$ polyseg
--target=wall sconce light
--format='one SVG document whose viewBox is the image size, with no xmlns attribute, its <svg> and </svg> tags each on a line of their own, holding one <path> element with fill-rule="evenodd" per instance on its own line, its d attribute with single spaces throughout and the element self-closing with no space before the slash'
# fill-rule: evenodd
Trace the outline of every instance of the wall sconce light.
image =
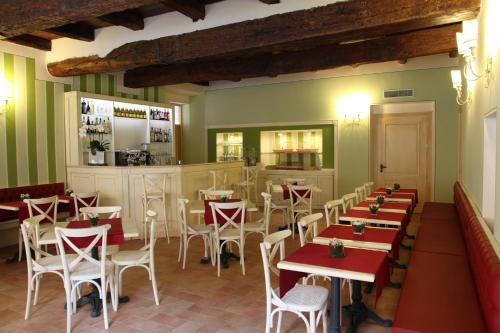
<svg viewBox="0 0 500 333">
<path fill-rule="evenodd" d="M 465 97 L 463 96 L 462 85 L 462 72 L 459 70 L 451 70 L 451 75 L 453 86 L 457 93 L 456 100 L 458 105 L 462 106 L 467 104 L 471 102 L 471 98 L 468 87 L 467 89 L 466 87 L 466 93 Z"/>
<path fill-rule="evenodd" d="M 1 107 L 5 107 L 8 103 L 8 102 L 12 97 L 12 90 L 9 83 L 7 82 L 3 76 L 4 75 L 0 75 L 0 112 L 1 114 L 3 108 Z"/>
<path fill-rule="evenodd" d="M 475 70 L 476 57 L 475 53 L 476 47 L 477 49 L 478 24 L 476 19 L 464 21 L 462 23 L 462 32 L 456 34 L 458 53 L 463 56 L 465 61 L 464 72 L 464 76 L 467 81 L 476 81 L 484 76 L 486 80 L 484 85 L 488 88 L 491 77 L 492 58 L 488 57 L 486 60 L 486 68 L 483 74 L 478 74 Z"/>
<path fill-rule="evenodd" d="M 345 112 L 344 116 L 344 120 L 346 124 L 351 126 L 358 125 L 360 124 L 361 120 L 361 116 L 360 112 L 352 111 L 348 112 Z"/>
</svg>

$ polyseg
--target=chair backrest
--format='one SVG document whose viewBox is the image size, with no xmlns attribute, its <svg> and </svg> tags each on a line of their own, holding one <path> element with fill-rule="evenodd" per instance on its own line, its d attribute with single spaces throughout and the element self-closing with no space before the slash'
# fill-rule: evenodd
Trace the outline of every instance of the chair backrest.
<svg viewBox="0 0 500 333">
<path fill-rule="evenodd" d="M 299 230 L 300 242 L 301 246 L 303 246 L 308 242 L 312 242 L 313 238 L 318 235 L 318 221 L 322 219 L 323 215 L 322 213 L 311 214 L 303 217 L 298 222 L 299 226 Z M 306 229 L 304 232 L 304 227 Z"/>
<path fill-rule="evenodd" d="M 265 226 L 265 231 L 266 237 L 269 233 L 269 228 L 271 213 L 271 203 L 272 195 L 268 193 L 264 192 L 261 193 L 261 194 L 264 200 L 263 214 L 263 218 Z"/>
<path fill-rule="evenodd" d="M 245 220 L 246 210 L 246 201 L 242 200 L 243 201 L 229 202 L 210 202 L 209 204 L 211 208 L 214 224 L 214 229 L 216 237 L 218 240 L 220 232 L 226 229 L 231 228 L 239 229 L 241 237 L 243 237 L 243 228 Z M 218 222 L 218 216 L 222 216 L 224 222 L 223 224 Z M 229 217 L 228 210 L 232 213 Z"/>
<path fill-rule="evenodd" d="M 364 185 L 363 186 L 357 187 L 355 188 L 355 192 L 357 196 L 357 201 L 358 203 L 365 200 L 367 195 L 366 189 Z"/>
<path fill-rule="evenodd" d="M 94 266 L 99 267 L 101 279 L 105 278 L 106 269 L 105 269 L 107 246 L 107 233 L 111 226 L 107 223 L 106 225 L 86 228 L 79 228 L 73 229 L 56 227 L 55 232 L 59 251 L 61 255 L 64 274 L 65 285 L 70 286 L 69 277 L 72 271 L 82 262 L 87 262 Z M 74 242 L 77 238 L 85 238 L 89 240 L 89 245 L 81 250 Z M 91 253 L 93 248 L 99 246 L 101 251 L 100 259 L 93 258 Z M 66 256 L 66 247 L 71 248 L 71 250 L 75 252 L 77 258 L 71 258 L 71 262 Z"/>
<path fill-rule="evenodd" d="M 218 170 L 209 170 L 210 175 L 211 173 L 212 179 L 212 187 L 209 189 L 215 190 L 219 189 L 224 190 L 226 189 L 227 183 L 227 173 L 225 170 L 221 169 L 216 169 Z"/>
<path fill-rule="evenodd" d="M 203 191 L 203 193 L 205 200 L 218 200 L 222 198 L 223 197 L 227 197 L 225 198 L 231 199 L 234 192 L 233 190 L 207 190 Z"/>
<path fill-rule="evenodd" d="M 366 182 L 365 184 L 364 182 L 365 191 L 366 189 L 366 194 L 367 196 L 373 193 L 374 189 L 374 182 Z"/>
<path fill-rule="evenodd" d="M 289 195 L 290 199 L 290 203 L 292 211 L 293 212 L 298 208 L 304 209 L 305 208 L 309 210 L 310 215 L 312 211 L 312 203 L 313 195 L 312 186 L 308 185 L 288 185 Z"/>
<path fill-rule="evenodd" d="M 266 193 L 271 194 L 272 194 L 272 187 L 273 183 L 272 180 L 268 180 L 265 182 L 266 188 Z"/>
<path fill-rule="evenodd" d="M 354 205 L 358 203 L 357 200 L 357 194 L 355 193 L 347 193 L 349 194 L 345 194 L 342 198 L 343 204 L 343 213 L 347 213 L 346 212 L 354 207 Z"/>
<path fill-rule="evenodd" d="M 32 217 L 38 215 L 44 216 L 44 220 L 48 221 L 55 224 L 57 222 L 58 200 L 58 195 L 53 196 L 44 198 L 36 199 L 25 199 L 24 201 L 28 207 L 29 216 Z"/>
<path fill-rule="evenodd" d="M 186 236 L 188 231 L 189 225 L 187 222 L 187 216 L 186 211 L 187 211 L 186 207 L 189 202 L 189 200 L 184 198 L 178 198 L 177 201 L 177 213 L 178 221 L 180 226 L 181 236 Z"/>
<path fill-rule="evenodd" d="M 340 217 L 339 207 L 343 207 L 343 200 L 339 199 L 340 200 L 332 200 L 325 203 L 324 207 L 326 222 L 327 227 L 333 224 L 338 224 L 339 222 L 339 215 Z"/>
<path fill-rule="evenodd" d="M 277 295 L 271 285 L 271 271 L 274 275 L 279 276 L 279 270 L 274 263 L 275 259 L 282 261 L 285 257 L 285 239 L 291 235 L 291 231 L 287 229 L 282 231 L 276 232 L 265 237 L 263 242 L 260 245 L 262 259 L 265 279 L 266 293 L 267 304 L 271 305 L 271 299 L 275 299 L 277 302 L 281 302 L 279 295 Z M 276 256 L 279 252 L 279 256 L 277 259 Z"/>
<path fill-rule="evenodd" d="M 79 220 L 80 218 L 80 210 L 78 210 L 82 207 L 99 207 L 99 191 L 95 191 L 97 192 L 83 193 L 71 193 L 71 197 L 73 197 L 74 204 L 75 208 L 76 219 Z"/>
<path fill-rule="evenodd" d="M 243 172 L 242 177 L 244 181 L 248 184 L 254 184 L 258 181 L 257 180 L 259 169 L 259 167 L 255 166 L 244 166 L 242 170 Z"/>
<path fill-rule="evenodd" d="M 305 185 L 305 179 L 301 178 L 283 178 L 283 185 Z"/>
<path fill-rule="evenodd" d="M 103 206 L 99 207 L 84 207 L 80 208 L 80 213 L 84 214 L 83 215 L 83 219 L 85 220 L 89 219 L 91 215 L 99 215 L 100 218 L 109 218 L 107 219 L 116 218 L 120 218 L 121 216 L 121 212 L 122 208 L 119 206 Z M 103 215 L 108 215 L 106 216 L 101 216 Z"/>
<path fill-rule="evenodd" d="M 161 193 L 165 195 L 167 188 L 167 179 L 169 175 L 163 173 L 161 174 L 142 174 L 143 195 L 150 193 Z"/>
<path fill-rule="evenodd" d="M 141 259 L 140 257 L 139 262 L 141 262 L 146 261 L 151 259 L 151 262 L 153 262 L 154 254 L 154 250 L 157 239 L 157 235 L 156 228 L 158 223 L 157 222 L 157 212 L 156 212 L 152 210 L 147 210 L 146 215 L 146 221 L 150 223 L 150 235 L 149 244 L 140 249 L 143 250 L 149 250 L 147 254 L 145 254 Z"/>
<path fill-rule="evenodd" d="M 39 226 L 40 222 L 44 219 L 44 215 L 37 215 L 24 220 L 21 225 L 21 229 L 27 261 L 28 275 L 29 273 L 30 277 L 34 267 L 41 270 L 42 266 L 35 261 L 43 257 L 52 256 L 52 255 L 46 252 L 42 251 L 38 243 L 40 234 L 40 230 Z M 32 251 L 34 252 L 35 258 L 32 257 L 31 252 Z"/>
</svg>

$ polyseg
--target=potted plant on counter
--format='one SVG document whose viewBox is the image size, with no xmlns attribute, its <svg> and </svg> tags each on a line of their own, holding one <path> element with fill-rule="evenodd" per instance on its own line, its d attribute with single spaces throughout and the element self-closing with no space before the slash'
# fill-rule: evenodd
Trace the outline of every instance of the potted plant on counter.
<svg viewBox="0 0 500 333">
<path fill-rule="evenodd" d="M 109 142 L 104 139 L 104 135 L 110 133 L 106 127 L 102 125 L 83 125 L 79 130 L 79 136 L 83 139 L 89 137 L 89 142 L 88 147 L 89 151 L 88 164 L 91 165 L 106 165 L 105 160 L 105 151 L 109 149 Z"/>
</svg>

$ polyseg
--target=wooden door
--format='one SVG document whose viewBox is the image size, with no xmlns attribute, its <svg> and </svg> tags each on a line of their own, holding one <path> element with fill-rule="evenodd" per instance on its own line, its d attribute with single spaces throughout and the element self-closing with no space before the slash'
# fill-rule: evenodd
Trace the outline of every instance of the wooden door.
<svg viewBox="0 0 500 333">
<path fill-rule="evenodd" d="M 374 131 L 372 149 L 373 157 L 373 169 L 374 180 L 377 187 L 392 185 L 397 182 L 401 184 L 402 188 L 417 188 L 419 193 L 419 202 L 431 201 L 433 158 L 432 112 L 423 112 L 421 113 L 397 113 L 375 114 L 373 118 L 374 126 L 372 127 Z"/>
</svg>

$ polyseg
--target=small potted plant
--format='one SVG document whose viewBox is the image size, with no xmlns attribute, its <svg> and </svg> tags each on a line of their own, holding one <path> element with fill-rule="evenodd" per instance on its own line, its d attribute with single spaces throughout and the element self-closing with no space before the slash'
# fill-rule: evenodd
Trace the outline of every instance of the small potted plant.
<svg viewBox="0 0 500 333">
<path fill-rule="evenodd" d="M 335 238 L 330 242 L 330 257 L 335 258 L 341 258 L 345 256 L 343 243 L 339 240 Z"/>
<path fill-rule="evenodd" d="M 376 200 L 380 207 L 381 206 L 383 205 L 385 201 L 385 197 L 381 195 L 378 195 L 376 198 Z"/>
<path fill-rule="evenodd" d="M 401 187 L 400 184 L 401 183 L 395 183 L 394 185 L 394 189 L 395 191 L 399 191 Z"/>
<path fill-rule="evenodd" d="M 228 197 L 226 196 L 222 196 L 221 198 L 221 202 L 224 202 L 222 203 L 227 202 L 228 202 Z"/>
<path fill-rule="evenodd" d="M 390 187 L 386 187 L 385 191 L 387 195 L 387 196 L 391 196 L 393 191 L 394 190 Z"/>
<path fill-rule="evenodd" d="M 373 203 L 369 205 L 369 209 L 372 216 L 376 216 L 379 208 L 379 205 L 375 203 Z"/>
<path fill-rule="evenodd" d="M 102 125 L 83 125 L 79 130 L 79 135 L 82 140 L 89 137 L 89 141 L 88 146 L 89 152 L 88 165 L 105 165 L 105 151 L 110 149 L 109 148 L 110 143 L 104 139 L 104 135 L 111 133 L 110 129 Z"/>
<path fill-rule="evenodd" d="M 30 194 L 28 193 L 22 193 L 21 195 L 20 193 L 20 198 L 21 200 L 30 199 Z"/>
<path fill-rule="evenodd" d="M 97 214 L 90 214 L 89 217 L 90 222 L 93 227 L 98 226 L 99 222 L 99 215 Z"/>
<path fill-rule="evenodd" d="M 73 190 L 68 188 L 68 189 L 65 190 L 65 195 L 70 196 L 73 192 Z"/>
<path fill-rule="evenodd" d="M 362 235 L 364 233 L 365 227 L 365 222 L 360 220 L 356 221 L 353 221 L 352 225 L 353 233 L 358 235 Z"/>
</svg>

